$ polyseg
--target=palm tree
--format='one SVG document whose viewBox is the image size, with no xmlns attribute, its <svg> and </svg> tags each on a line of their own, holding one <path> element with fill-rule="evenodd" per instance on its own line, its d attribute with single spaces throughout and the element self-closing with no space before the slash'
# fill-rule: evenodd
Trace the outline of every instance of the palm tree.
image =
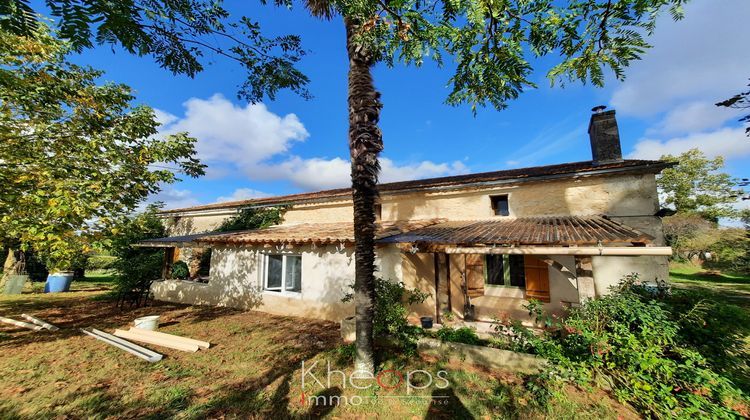
<svg viewBox="0 0 750 420">
<path fill-rule="evenodd" d="M 375 298 L 374 262 L 375 258 L 375 216 L 374 209 L 378 195 L 377 184 L 380 167 L 378 156 L 383 149 L 382 134 L 378 126 L 379 116 L 381 107 L 380 94 L 374 87 L 371 71 L 375 59 L 366 46 L 355 41 L 357 33 L 362 23 L 350 18 L 344 18 L 347 41 L 347 50 L 349 61 L 348 84 L 349 128 L 348 137 L 351 160 L 351 170 L 355 251 L 355 292 L 356 348 L 355 371 L 373 372 L 375 364 L 373 346 L 373 325 Z M 325 19 L 331 19 L 335 13 L 330 0 L 307 0 L 306 5 L 308 9 L 314 16 Z"/>
</svg>

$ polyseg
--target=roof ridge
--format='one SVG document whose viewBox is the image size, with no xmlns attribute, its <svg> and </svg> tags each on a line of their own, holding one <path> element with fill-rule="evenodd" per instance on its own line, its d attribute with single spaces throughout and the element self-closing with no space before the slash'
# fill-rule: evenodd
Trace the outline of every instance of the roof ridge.
<svg viewBox="0 0 750 420">
<path fill-rule="evenodd" d="M 437 187 L 449 185 L 457 185 L 490 182 L 497 180 L 531 179 L 540 177 L 556 175 L 561 176 L 587 172 L 614 170 L 627 170 L 652 166 L 659 171 L 670 164 L 668 162 L 653 160 L 627 159 L 622 161 L 603 164 L 597 164 L 592 161 L 583 161 L 490 171 L 403 181 L 378 184 L 378 188 L 381 192 L 396 191 L 407 189 Z M 226 209 L 252 205 L 275 204 L 281 205 L 296 201 L 322 199 L 347 195 L 351 192 L 351 188 L 338 188 L 318 191 L 224 202 L 181 208 L 164 210 L 159 213 L 165 214 L 194 211 Z"/>
</svg>

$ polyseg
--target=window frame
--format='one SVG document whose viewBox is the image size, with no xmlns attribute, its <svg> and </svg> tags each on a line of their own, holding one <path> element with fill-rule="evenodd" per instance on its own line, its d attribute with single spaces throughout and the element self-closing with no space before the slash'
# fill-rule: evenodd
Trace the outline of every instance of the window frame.
<svg viewBox="0 0 750 420">
<path fill-rule="evenodd" d="M 511 215 L 510 206 L 510 194 L 497 194 L 493 195 L 489 195 L 491 207 L 495 216 L 502 217 L 508 217 Z M 502 198 L 504 196 L 506 205 L 506 210 L 507 214 L 498 213 L 499 206 L 497 204 L 498 199 Z"/>
<path fill-rule="evenodd" d="M 485 287 L 500 288 L 508 289 L 525 290 L 525 272 L 524 275 L 524 286 L 516 286 L 511 284 L 510 259 L 512 255 L 508 254 L 489 254 L 485 255 L 484 266 Z M 494 284 L 488 283 L 489 277 L 488 269 L 489 265 L 488 260 L 489 257 L 502 257 L 503 279 L 503 284 Z"/>
<path fill-rule="evenodd" d="M 302 264 L 302 254 L 286 253 L 263 253 L 263 260 L 262 283 L 262 289 L 264 293 L 272 293 L 275 295 L 290 295 L 299 296 L 302 292 L 303 275 Z M 287 284 L 286 280 L 287 272 L 287 261 L 289 257 L 295 257 L 299 258 L 300 270 L 299 286 L 300 290 L 295 290 L 287 289 Z M 268 288 L 269 272 L 269 258 L 272 256 L 279 256 L 282 258 L 281 275 L 281 285 L 278 287 Z"/>
</svg>

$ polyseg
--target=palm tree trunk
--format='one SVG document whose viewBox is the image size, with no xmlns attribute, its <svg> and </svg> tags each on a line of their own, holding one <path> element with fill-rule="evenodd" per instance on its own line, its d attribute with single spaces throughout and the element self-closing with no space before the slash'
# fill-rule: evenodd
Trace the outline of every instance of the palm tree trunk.
<svg viewBox="0 0 750 420">
<path fill-rule="evenodd" d="M 355 371 L 374 372 L 373 325 L 375 302 L 375 280 L 374 276 L 375 244 L 375 220 L 374 207 L 378 196 L 377 181 L 380 168 L 378 157 L 383 148 L 381 130 L 377 127 L 381 107 L 380 96 L 374 86 L 371 73 L 373 60 L 364 47 L 353 41 L 358 25 L 349 19 L 345 19 L 349 62 L 348 93 L 349 117 L 349 144 L 350 148 L 354 222 L 355 256 L 355 287 L 356 350 Z"/>
</svg>

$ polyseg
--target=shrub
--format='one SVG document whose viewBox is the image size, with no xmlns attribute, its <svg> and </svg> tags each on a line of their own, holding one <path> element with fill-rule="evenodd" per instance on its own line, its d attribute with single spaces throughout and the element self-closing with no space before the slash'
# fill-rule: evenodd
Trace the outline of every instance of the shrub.
<svg viewBox="0 0 750 420">
<path fill-rule="evenodd" d="M 378 337 L 388 336 L 393 339 L 396 345 L 408 353 L 412 353 L 416 348 L 416 341 L 422 328 L 407 323 L 408 306 L 423 302 L 430 294 L 414 289 L 406 289 L 404 282 L 393 282 L 376 277 L 375 287 L 376 291 L 373 327 L 373 336 Z M 354 293 L 348 293 L 341 301 L 348 302 L 354 300 Z"/>
<path fill-rule="evenodd" d="M 108 270 L 113 268 L 116 261 L 118 257 L 107 255 L 94 255 L 89 257 L 88 262 L 88 269 L 93 270 Z"/>
<path fill-rule="evenodd" d="M 475 330 L 468 327 L 455 328 L 445 326 L 436 332 L 439 339 L 445 342 L 453 342 L 474 345 L 478 345 L 482 344 L 482 340 L 478 336 Z"/>
<path fill-rule="evenodd" d="M 643 287 L 637 284 L 637 278 L 629 277 L 607 296 L 590 300 L 581 306 L 570 311 L 568 316 L 557 328 L 549 329 L 545 337 L 536 341 L 537 351 L 552 362 L 552 367 L 544 374 L 549 378 L 571 380 L 581 384 L 591 383 L 602 380 L 608 382 L 618 398 L 629 403 L 646 415 L 656 417 L 709 417 L 728 418 L 748 414 L 745 396 L 732 382 L 712 368 L 711 364 L 687 339 L 694 336 L 681 321 L 678 307 L 669 301 L 673 298 L 657 289 Z"/>
<path fill-rule="evenodd" d="M 132 244 L 146 239 L 164 237 L 166 232 L 161 220 L 156 214 L 158 207 L 154 206 L 149 206 L 146 211 L 127 220 L 110 240 L 110 252 L 116 259 L 112 267 L 115 272 L 115 288 L 118 293 L 126 292 L 145 287 L 152 281 L 160 278 L 164 256 L 164 249 L 133 247 Z"/>
<path fill-rule="evenodd" d="M 174 262 L 172 266 L 171 277 L 175 279 L 187 279 L 189 276 L 189 269 L 188 264 L 181 260 L 177 260 L 179 261 Z"/>
</svg>

